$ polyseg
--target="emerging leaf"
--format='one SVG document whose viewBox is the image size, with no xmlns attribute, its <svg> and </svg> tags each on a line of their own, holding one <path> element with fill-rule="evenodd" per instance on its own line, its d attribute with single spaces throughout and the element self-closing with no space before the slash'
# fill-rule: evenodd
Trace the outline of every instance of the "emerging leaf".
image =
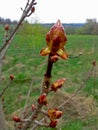
<svg viewBox="0 0 98 130">
<path fill-rule="evenodd" d="M 51 120 L 58 119 L 62 116 L 62 111 L 60 111 L 57 109 L 49 109 L 48 111 L 48 115 Z"/>
<path fill-rule="evenodd" d="M 51 89 L 53 91 L 57 91 L 57 89 L 61 88 L 64 83 L 66 80 L 67 79 L 63 78 L 58 80 L 53 83 L 52 82 Z"/>
</svg>

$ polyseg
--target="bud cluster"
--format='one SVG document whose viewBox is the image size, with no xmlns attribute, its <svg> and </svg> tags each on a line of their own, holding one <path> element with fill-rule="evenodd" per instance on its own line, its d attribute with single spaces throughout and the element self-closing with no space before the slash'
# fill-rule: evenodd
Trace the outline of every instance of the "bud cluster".
<svg viewBox="0 0 98 130">
<path fill-rule="evenodd" d="M 49 55 L 48 60 L 47 68 L 44 79 L 43 87 L 40 95 L 37 100 L 37 104 L 36 105 L 32 104 L 31 107 L 31 112 L 32 112 L 31 116 L 28 120 L 26 119 L 21 119 L 20 117 L 16 116 L 13 117 L 13 120 L 20 125 L 18 126 L 21 127 L 23 126 L 21 124 L 25 122 L 26 120 L 28 123 L 26 124 L 30 125 L 29 123 L 31 123 L 33 120 L 33 123 L 35 123 L 39 126 L 47 126 L 53 128 L 55 128 L 56 127 L 58 123 L 58 120 L 62 115 L 64 113 L 57 108 L 49 108 L 47 97 L 50 92 L 55 92 L 62 87 L 66 80 L 66 78 L 62 78 L 55 81 L 56 82 L 51 83 L 51 80 L 50 80 L 52 76 L 51 75 L 52 67 L 53 63 L 57 62 L 60 56 L 63 59 L 67 59 L 68 57 L 67 53 L 66 52 L 64 47 L 66 43 L 67 40 L 65 32 L 63 27 L 59 19 L 57 22 L 50 30 L 46 35 L 46 39 L 47 47 L 43 48 L 40 52 L 41 55 L 44 56 Z M 37 121 L 38 114 L 41 113 L 47 118 L 47 121 L 41 121 L 43 122 Z M 35 10 L 35 7 L 33 6 L 32 5 L 31 12 L 32 14 Z M 14 78 L 14 76 L 12 75 L 10 75 L 10 79 L 13 80 Z M 43 109 L 41 108 L 45 108 L 45 110 Z"/>
<path fill-rule="evenodd" d="M 56 108 L 54 109 L 49 109 L 48 112 L 48 117 L 49 117 L 51 122 L 50 122 L 49 126 L 53 128 L 57 126 L 57 119 L 59 119 L 62 115 L 63 114 L 62 111 L 61 111 Z"/>
<path fill-rule="evenodd" d="M 52 127 L 53 128 L 57 126 L 57 121 L 58 123 L 57 119 L 59 119 L 62 115 L 63 114 L 62 111 L 61 111 L 56 108 L 52 109 L 48 109 L 46 113 L 44 114 L 47 115 L 50 120 L 49 127 Z M 61 88 L 64 83 L 66 80 L 67 79 L 63 78 L 61 79 L 60 79 L 51 84 L 51 91 L 57 92 L 56 91 L 60 88 Z M 39 96 L 38 100 L 37 100 L 40 105 L 44 105 L 47 106 L 48 105 L 47 94 L 44 93 Z M 32 107 L 33 111 L 35 108 L 35 107 L 33 104 Z"/>
</svg>

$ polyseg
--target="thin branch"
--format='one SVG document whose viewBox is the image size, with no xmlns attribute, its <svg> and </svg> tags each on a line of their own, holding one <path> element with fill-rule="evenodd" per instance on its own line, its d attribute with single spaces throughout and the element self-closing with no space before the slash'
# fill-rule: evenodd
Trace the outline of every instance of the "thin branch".
<svg viewBox="0 0 98 130">
<path fill-rule="evenodd" d="M 27 8 L 29 4 L 29 0 L 27 0 L 27 3 L 24 9 L 25 11 L 26 9 Z"/>
<path fill-rule="evenodd" d="M 29 98 L 32 90 L 33 80 L 34 79 L 32 79 L 30 87 L 27 95 L 26 102 L 24 108 L 22 112 L 22 116 L 24 117 L 21 118 L 24 118 L 26 111 L 28 107 Z"/>
<path fill-rule="evenodd" d="M 9 46 L 9 45 L 12 42 L 12 40 L 14 37 L 19 27 L 19 28 L 22 22 L 24 21 L 25 17 L 27 17 L 27 15 L 31 9 L 33 5 L 35 5 L 35 3 L 34 2 L 35 0 L 32 0 L 29 6 L 29 7 L 27 6 L 28 5 L 28 1 L 26 7 L 25 7 L 25 11 L 24 10 L 22 15 L 17 25 L 15 28 L 12 32 L 8 39 L 6 40 L 6 42 L 3 44 L 3 46 L 0 48 L 0 54 L 2 51 L 6 46 Z M 27 7 L 28 7 L 28 8 Z M 7 47 L 8 48 L 8 47 Z M 7 49 L 6 50 L 7 50 Z"/>
<path fill-rule="evenodd" d="M 5 92 L 11 84 L 12 82 L 12 80 L 10 80 L 10 81 L 6 87 L 4 88 L 0 94 L 0 97 L 2 97 Z"/>
<path fill-rule="evenodd" d="M 8 48 L 9 48 L 10 44 L 12 41 L 17 31 L 24 20 L 27 16 L 27 15 L 31 9 L 36 3 L 35 4 L 35 0 L 32 0 L 30 4 L 28 4 L 29 0 L 28 1 L 25 7 L 25 11 L 23 11 L 23 13 L 18 23 L 15 28 L 6 40 L 0 49 L 0 77 L 1 75 L 2 65 L 2 61 L 7 52 Z"/>
<path fill-rule="evenodd" d="M 32 122 L 32 121 L 36 120 L 35 119 L 38 115 L 42 107 L 42 105 L 38 104 L 37 105 L 37 110 L 36 108 L 33 114 L 32 112 L 32 114 L 29 118 L 29 122 L 26 122 L 23 127 L 22 130 L 27 130 L 28 126 L 29 128 Z"/>
<path fill-rule="evenodd" d="M 35 124 L 32 128 L 31 130 L 35 130 L 38 126 L 38 124 Z M 46 116 L 40 120 L 39 123 L 41 123 L 48 117 Z M 49 125 L 48 124 L 48 126 L 49 126 Z"/>
<path fill-rule="evenodd" d="M 42 126 L 47 127 L 49 126 L 49 124 L 45 124 L 39 121 L 35 120 L 34 119 L 34 123 L 38 125 L 38 126 Z M 32 130 L 34 130 L 33 128 Z"/>
<path fill-rule="evenodd" d="M 84 54 L 81 52 L 79 54 L 74 56 L 75 55 L 69 55 L 69 58 L 77 58 L 81 56 L 82 55 Z"/>
<path fill-rule="evenodd" d="M 73 93 L 71 97 L 70 97 L 63 103 L 57 108 L 59 109 L 63 107 L 63 106 L 69 102 L 72 98 L 76 96 L 85 85 L 90 77 L 94 69 L 94 66 L 92 66 L 92 67 L 88 73 L 87 77 L 86 78 L 77 90 Z"/>
</svg>

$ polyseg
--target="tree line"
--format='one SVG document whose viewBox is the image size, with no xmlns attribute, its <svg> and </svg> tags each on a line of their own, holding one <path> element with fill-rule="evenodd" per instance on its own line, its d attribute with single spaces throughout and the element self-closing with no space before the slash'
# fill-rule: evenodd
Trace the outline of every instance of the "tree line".
<svg viewBox="0 0 98 130">
<path fill-rule="evenodd" d="M 89 35 L 98 35 L 98 23 L 96 19 L 88 19 L 87 18 L 86 23 L 82 24 L 81 25 L 80 27 L 80 23 L 79 26 L 75 26 L 77 25 L 79 25 L 77 24 L 69 24 L 68 26 L 65 24 L 64 23 L 65 30 L 67 34 L 74 34 Z M 48 28 L 52 26 L 52 24 L 44 24 L 44 27 L 43 24 L 35 23 L 34 24 L 33 23 L 34 27 L 32 25 L 32 24 L 31 24 L 27 21 L 25 21 L 26 25 L 23 27 L 26 27 L 22 29 L 26 31 L 24 32 L 23 33 L 27 32 L 25 33 L 30 33 L 32 30 L 33 28 L 35 31 L 35 27 L 38 27 L 40 31 L 47 30 L 44 28 Z M 16 20 L 12 21 L 8 18 L 6 19 L 0 17 L 0 23 L 1 25 L 10 24 L 14 24 L 12 25 L 17 24 L 17 21 Z"/>
<path fill-rule="evenodd" d="M 70 26 L 66 27 L 65 25 L 65 29 L 67 34 L 78 34 L 91 35 L 97 35 L 98 33 L 98 24 L 96 20 L 97 19 L 87 19 L 85 24 L 82 25 L 84 26 L 78 27 L 74 26 Z"/>
<path fill-rule="evenodd" d="M 0 24 L 4 25 L 5 24 L 17 24 L 17 21 L 16 20 L 12 21 L 12 20 L 8 18 L 4 19 L 5 18 L 0 17 Z"/>
</svg>

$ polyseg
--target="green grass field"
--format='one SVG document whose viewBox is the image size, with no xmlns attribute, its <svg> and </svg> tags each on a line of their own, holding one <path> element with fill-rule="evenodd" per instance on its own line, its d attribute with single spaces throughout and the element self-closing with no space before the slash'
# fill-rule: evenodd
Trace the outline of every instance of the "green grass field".
<svg viewBox="0 0 98 130">
<path fill-rule="evenodd" d="M 90 35 L 92 36 L 84 35 L 68 35 L 68 41 L 66 44 L 66 50 L 70 56 L 75 57 L 77 58 L 70 58 L 67 60 L 58 59 L 60 60 L 54 64 L 52 74 L 52 81 L 55 81 L 57 79 L 62 78 L 64 77 L 68 79 L 60 91 L 63 91 L 63 95 L 60 96 L 58 93 L 58 99 L 64 96 L 64 97 L 69 96 L 77 89 L 78 89 L 81 84 L 85 79 L 91 67 L 94 60 L 97 62 L 96 68 L 95 69 L 91 75 L 88 81 L 80 92 L 73 100 L 73 102 L 69 103 L 68 106 L 65 106 L 64 110 L 66 110 L 64 115 L 61 120 L 59 125 L 58 126 L 58 130 L 98 130 L 98 36 Z M 38 95 L 39 95 L 41 88 L 43 80 L 44 75 L 46 70 L 47 62 L 47 57 L 43 57 L 39 54 L 41 49 L 46 46 L 45 39 L 45 32 L 41 33 L 29 35 L 21 35 L 17 34 L 14 39 L 5 57 L 3 62 L 2 79 L 0 89 L 1 92 L 8 83 L 9 81 L 9 75 L 12 74 L 16 77 L 15 78 L 13 82 L 7 90 L 3 96 L 4 100 L 4 110 L 8 121 L 11 122 L 12 115 L 24 106 L 26 97 L 27 94 L 32 80 L 33 80 L 32 90 L 30 98 L 30 103 L 35 102 Z M 82 53 L 82 55 L 77 57 L 78 53 Z M 42 130 L 46 130 L 43 128 L 39 129 Z M 88 110 L 91 109 L 92 107 L 92 110 Z M 49 130 L 51 129 L 46 129 Z"/>
</svg>

